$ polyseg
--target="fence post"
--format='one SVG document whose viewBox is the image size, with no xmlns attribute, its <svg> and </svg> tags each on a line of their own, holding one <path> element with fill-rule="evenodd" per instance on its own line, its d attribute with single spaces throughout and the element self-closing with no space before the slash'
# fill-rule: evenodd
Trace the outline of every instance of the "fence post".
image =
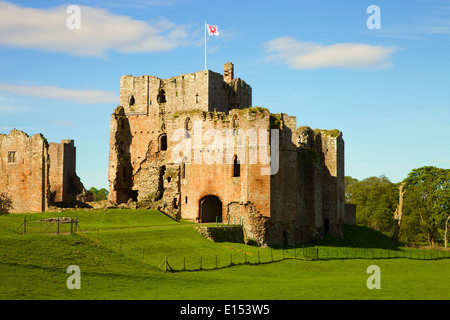
<svg viewBox="0 0 450 320">
<path fill-rule="evenodd" d="M 59 235 L 59 218 L 57 218 L 57 235 Z"/>
<path fill-rule="evenodd" d="M 26 222 L 27 222 L 26 218 L 24 218 L 24 235 L 26 235 Z"/>
<path fill-rule="evenodd" d="M 71 234 L 73 234 L 73 220 L 72 218 L 70 223 L 71 223 L 70 235 Z"/>
</svg>

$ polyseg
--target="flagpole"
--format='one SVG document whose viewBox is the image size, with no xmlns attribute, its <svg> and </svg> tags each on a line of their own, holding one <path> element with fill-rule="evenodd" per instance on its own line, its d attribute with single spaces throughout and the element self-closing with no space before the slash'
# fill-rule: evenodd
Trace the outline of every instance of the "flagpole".
<svg viewBox="0 0 450 320">
<path fill-rule="evenodd" d="M 205 72 L 207 69 L 207 55 L 206 40 L 206 30 L 207 28 L 206 21 L 205 19 L 204 32 L 205 48 Z"/>
</svg>

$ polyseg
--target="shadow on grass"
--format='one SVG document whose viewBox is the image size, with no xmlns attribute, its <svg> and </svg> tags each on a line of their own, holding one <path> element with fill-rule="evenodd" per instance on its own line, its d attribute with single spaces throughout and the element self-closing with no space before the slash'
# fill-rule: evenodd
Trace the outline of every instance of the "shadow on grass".
<svg viewBox="0 0 450 320">
<path fill-rule="evenodd" d="M 321 246 L 345 247 L 362 248 L 374 248 L 394 250 L 399 250 L 400 243 L 394 240 L 390 237 L 378 231 L 365 226 L 349 225 L 342 225 L 343 230 L 344 238 L 342 239 L 334 237 L 330 235 L 325 234 L 324 239 L 317 244 Z"/>
<path fill-rule="evenodd" d="M 270 245 L 269 247 L 276 249 L 280 249 L 308 247 L 320 246 L 329 247 L 373 248 L 395 250 L 400 250 L 399 247 L 403 245 L 390 237 L 378 231 L 368 227 L 353 225 L 344 225 L 342 226 L 344 238 L 342 239 L 326 234 L 323 235 L 323 240 L 313 243 L 302 243 L 292 246 Z"/>
</svg>

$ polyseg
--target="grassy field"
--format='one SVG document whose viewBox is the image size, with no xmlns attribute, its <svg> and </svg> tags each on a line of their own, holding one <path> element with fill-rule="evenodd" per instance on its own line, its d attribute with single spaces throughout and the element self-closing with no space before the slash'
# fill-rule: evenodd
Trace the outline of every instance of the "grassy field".
<svg viewBox="0 0 450 320">
<path fill-rule="evenodd" d="M 391 252 L 403 252 L 396 243 L 379 233 L 367 228 L 355 226 L 345 226 L 345 240 L 326 237 L 319 247 L 331 255 L 336 248 L 344 248 L 348 259 L 318 260 L 310 261 L 303 258 L 304 248 L 262 248 L 236 243 L 215 243 L 204 238 L 195 230 L 193 224 L 185 221 L 176 222 L 158 212 L 150 210 L 115 210 L 97 212 L 77 212 L 0 215 L 0 299 L 50 299 L 62 299 L 85 300 L 96 299 L 207 300 L 340 299 L 429 299 L 448 300 L 450 296 L 450 259 L 426 260 L 404 259 L 361 259 L 362 248 Z M 33 230 L 33 221 L 57 216 L 77 218 L 80 222 L 77 234 L 36 234 Z M 81 290 L 69 290 L 65 284 L 69 275 L 65 272 L 69 265 L 78 265 L 81 271 Z M 369 265 L 379 265 L 381 273 L 381 289 L 368 290 L 366 283 L 369 276 L 366 272 Z M 176 272 L 164 272 L 159 268 L 166 259 Z M 32 221 L 26 235 L 22 235 L 24 219 Z M 36 229 L 52 233 L 45 224 Z M 349 259 L 356 254 L 360 259 Z"/>
</svg>

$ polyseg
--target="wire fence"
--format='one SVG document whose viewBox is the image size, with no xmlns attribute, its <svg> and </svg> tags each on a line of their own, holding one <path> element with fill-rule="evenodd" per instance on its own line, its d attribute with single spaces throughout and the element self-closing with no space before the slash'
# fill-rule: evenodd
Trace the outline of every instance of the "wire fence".
<svg viewBox="0 0 450 320">
<path fill-rule="evenodd" d="M 177 272 L 221 269 L 239 265 L 253 265 L 277 262 L 289 259 L 310 261 L 315 260 L 373 259 L 395 259 L 400 258 L 418 260 L 434 260 L 450 258 L 450 250 L 438 249 L 414 249 L 404 248 L 394 249 L 372 248 L 340 247 L 329 247 L 307 246 L 286 249 L 262 248 L 250 247 L 248 251 L 234 250 L 228 254 L 208 254 L 196 256 L 191 255 L 181 256 L 183 255 L 168 256 L 161 258 L 162 254 L 155 255 L 144 248 L 128 247 L 120 238 L 117 245 L 113 250 L 126 255 L 157 266 L 162 270 L 168 272 Z M 25 219 L 23 223 L 17 227 L 16 231 L 25 235 L 34 234 L 70 234 L 78 232 L 82 232 L 78 219 L 60 217 L 33 221 Z M 92 240 L 99 241 L 99 231 L 92 235 Z"/>
<path fill-rule="evenodd" d="M 22 224 L 14 230 L 24 235 L 37 234 L 71 234 L 80 231 L 82 231 L 80 227 L 78 219 L 61 217 L 59 218 L 54 218 L 38 220 L 28 220 L 25 218 Z"/>
<path fill-rule="evenodd" d="M 304 248 L 280 249 L 262 249 L 256 252 L 238 252 L 230 253 L 229 257 L 222 255 L 205 255 L 194 257 L 166 257 L 159 267 L 163 271 L 177 272 L 188 271 L 211 270 L 246 264 L 251 265 L 272 263 L 289 259 L 296 259 L 309 261 L 314 260 L 333 260 L 356 259 L 396 259 L 398 258 L 420 260 L 431 260 L 446 259 L 450 258 L 450 251 L 446 250 L 422 249 L 400 249 L 396 250 L 375 248 L 353 248 L 331 247 L 302 247 Z"/>
</svg>

